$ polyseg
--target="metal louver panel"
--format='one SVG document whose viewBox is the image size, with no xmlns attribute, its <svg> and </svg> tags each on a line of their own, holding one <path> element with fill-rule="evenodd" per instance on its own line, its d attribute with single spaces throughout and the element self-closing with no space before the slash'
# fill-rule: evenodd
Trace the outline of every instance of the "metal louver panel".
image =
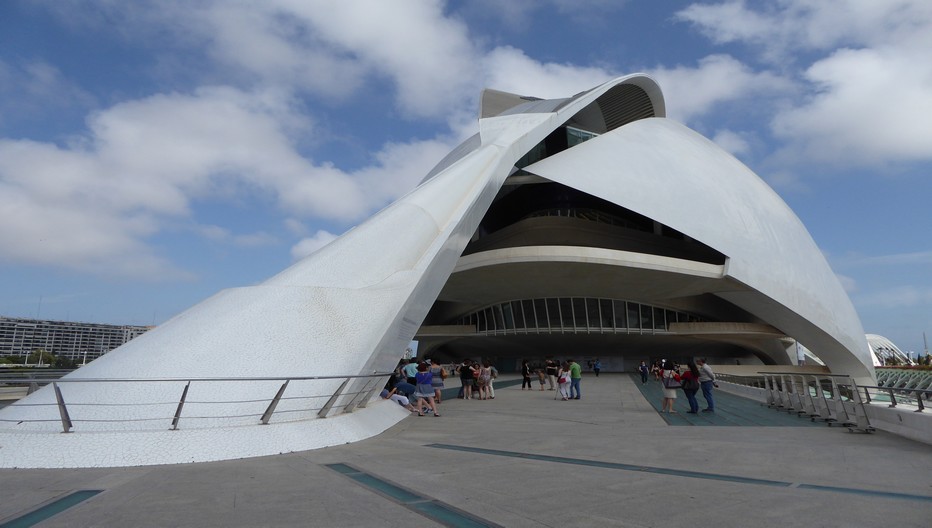
<svg viewBox="0 0 932 528">
<path fill-rule="evenodd" d="M 628 84 L 622 84 L 613 88 L 597 99 L 597 103 L 603 115 L 607 130 L 609 131 L 634 121 L 655 116 L 654 109 L 648 94 L 640 87 Z"/>
</svg>

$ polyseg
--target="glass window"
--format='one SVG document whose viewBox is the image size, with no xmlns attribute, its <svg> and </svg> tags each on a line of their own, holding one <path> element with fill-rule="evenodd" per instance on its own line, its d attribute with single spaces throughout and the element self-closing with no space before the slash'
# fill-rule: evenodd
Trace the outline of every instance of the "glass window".
<svg viewBox="0 0 932 528">
<path fill-rule="evenodd" d="M 652 307 L 645 305 L 641 305 L 641 328 L 645 330 L 652 330 L 653 326 Z"/>
<path fill-rule="evenodd" d="M 667 328 L 665 317 L 665 310 L 661 308 L 654 307 L 653 309 L 654 329 L 661 330 L 666 330 Z"/>
<path fill-rule="evenodd" d="M 614 325 L 616 329 L 624 329 L 628 328 L 626 317 L 626 312 L 625 301 L 615 300 L 612 302 L 614 309 Z"/>
<path fill-rule="evenodd" d="M 633 330 L 637 330 L 641 328 L 640 323 L 639 308 L 641 307 L 637 303 L 627 302 L 628 328 Z"/>
<path fill-rule="evenodd" d="M 538 328 L 537 320 L 535 317 L 534 302 L 531 300 L 523 300 L 521 302 L 524 314 L 524 318 L 525 322 L 527 328 Z"/>
<path fill-rule="evenodd" d="M 511 303 L 502 303 L 501 308 L 504 319 L 504 328 L 510 330 L 515 330 L 515 322 L 514 317 L 512 311 Z"/>
<path fill-rule="evenodd" d="M 533 299 L 534 307 L 537 320 L 537 328 L 546 329 L 550 328 L 547 304 L 546 299 Z"/>
<path fill-rule="evenodd" d="M 613 318 L 612 301 L 609 299 L 599 299 L 600 310 L 601 326 L 604 329 L 610 329 L 614 327 Z"/>
<path fill-rule="evenodd" d="M 669 329 L 670 324 L 673 323 L 677 322 L 677 312 L 676 312 L 672 310 L 667 310 L 666 312 L 666 316 L 667 328 Z"/>
<path fill-rule="evenodd" d="M 546 299 L 547 304 L 548 316 L 551 329 L 557 329 L 562 328 L 563 324 L 560 315 L 560 306 L 559 299 L 551 298 Z"/>
<path fill-rule="evenodd" d="M 511 309 L 514 319 L 514 328 L 521 329 L 526 328 L 525 322 L 523 314 L 522 305 L 520 301 L 511 301 Z"/>
<path fill-rule="evenodd" d="M 574 323 L 572 326 L 575 328 L 587 328 L 587 316 L 586 299 L 582 298 L 574 298 L 571 299 L 573 310 Z"/>
<path fill-rule="evenodd" d="M 480 332 L 486 332 L 488 328 L 487 322 L 485 316 L 485 312 L 481 311 L 476 313 L 477 323 L 477 330 Z"/>
<path fill-rule="evenodd" d="M 585 299 L 587 311 L 587 318 L 588 328 L 597 329 L 601 328 L 601 319 L 599 309 L 599 300 L 592 298 Z"/>
<path fill-rule="evenodd" d="M 502 305 L 494 305 L 493 309 L 496 325 L 496 330 L 501 331 L 506 329 L 504 322 L 504 318 L 502 312 Z"/>
</svg>

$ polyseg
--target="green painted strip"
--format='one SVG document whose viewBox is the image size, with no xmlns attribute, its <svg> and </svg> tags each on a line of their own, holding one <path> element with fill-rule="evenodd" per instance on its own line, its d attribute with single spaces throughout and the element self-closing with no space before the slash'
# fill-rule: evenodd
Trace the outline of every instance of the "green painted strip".
<svg viewBox="0 0 932 528">
<path fill-rule="evenodd" d="M 918 495 L 902 493 L 809 484 L 796 484 L 780 481 L 702 472 L 618 463 L 544 455 L 451 445 L 447 444 L 427 444 L 426 447 L 430 447 L 475 453 L 567 464 L 587 466 L 611 469 L 652 473 L 673 476 L 733 482 L 737 483 L 816 490 L 855 494 L 883 498 L 890 498 L 924 502 L 932 502 L 932 496 Z"/>
<path fill-rule="evenodd" d="M 56 515 L 61 512 L 95 496 L 104 490 L 80 490 L 72 493 L 34 510 L 26 514 L 11 520 L 1 525 L 0 528 L 25 528 L 33 526 Z"/>
<path fill-rule="evenodd" d="M 501 528 L 501 526 L 474 516 L 442 502 L 406 489 L 393 483 L 362 471 L 346 464 L 336 463 L 325 466 L 344 475 L 375 492 L 394 500 L 406 508 L 446 526 L 454 528 Z"/>
<path fill-rule="evenodd" d="M 642 384 L 638 375 L 631 375 L 632 381 L 648 402 L 660 415 L 669 426 L 740 426 L 819 427 L 820 423 L 814 423 L 806 417 L 800 417 L 794 413 L 790 414 L 765 407 L 757 401 L 718 390 L 713 392 L 716 403 L 716 413 L 687 414 L 688 404 L 684 392 L 680 390 L 674 404 L 675 414 L 668 414 L 660 412 L 662 389 L 660 382 L 652 379 L 646 384 Z M 701 408 L 705 407 L 706 402 L 699 391 L 697 398 Z"/>
<path fill-rule="evenodd" d="M 871 490 L 830 486 L 807 484 L 800 484 L 798 487 L 802 489 L 810 489 L 822 491 L 836 492 L 877 497 L 932 502 L 932 497 L 919 495 Z"/>
<path fill-rule="evenodd" d="M 770 486 L 789 487 L 791 483 L 770 480 L 711 473 L 699 472 L 647 466 L 618 463 L 544 455 L 477 448 L 444 444 L 427 444 L 427 447 L 431 447 L 485 454 L 576 465 L 631 471 L 709 479 Z"/>
</svg>

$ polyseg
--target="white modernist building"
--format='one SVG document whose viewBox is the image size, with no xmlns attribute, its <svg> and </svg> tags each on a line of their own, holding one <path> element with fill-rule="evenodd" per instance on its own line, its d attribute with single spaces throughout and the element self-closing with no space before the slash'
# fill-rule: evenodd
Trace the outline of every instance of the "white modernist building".
<svg viewBox="0 0 932 528">
<path fill-rule="evenodd" d="M 406 410 L 379 402 L 366 406 L 415 335 L 436 354 L 505 356 L 549 342 L 588 338 L 587 345 L 633 358 L 653 342 L 681 358 L 697 354 L 774 364 L 794 364 L 797 341 L 819 356 L 833 372 L 849 374 L 862 382 L 874 379 L 870 353 L 858 318 L 844 291 L 799 219 L 759 177 L 708 139 L 666 118 L 661 88 L 648 76 L 631 74 L 565 99 L 543 100 L 488 90 L 483 95 L 478 133 L 450 153 L 416 189 L 317 252 L 259 285 L 225 290 L 65 378 L 0 411 L 0 467 L 44 467 L 141 465 L 236 458 L 308 449 L 352 441 L 376 434 L 406 416 Z"/>
</svg>

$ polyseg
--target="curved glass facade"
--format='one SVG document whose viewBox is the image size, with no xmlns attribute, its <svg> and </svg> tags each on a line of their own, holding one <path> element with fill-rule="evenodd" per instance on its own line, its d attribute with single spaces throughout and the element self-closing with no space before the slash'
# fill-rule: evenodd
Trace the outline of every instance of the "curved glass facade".
<svg viewBox="0 0 932 528">
<path fill-rule="evenodd" d="M 456 324 L 475 326 L 478 334 L 495 335 L 529 333 L 617 333 L 650 334 L 666 332 L 671 322 L 701 322 L 705 320 L 693 314 L 617 299 L 571 297 L 573 298 L 545 298 L 517 300 L 492 305 L 460 318 Z"/>
</svg>

